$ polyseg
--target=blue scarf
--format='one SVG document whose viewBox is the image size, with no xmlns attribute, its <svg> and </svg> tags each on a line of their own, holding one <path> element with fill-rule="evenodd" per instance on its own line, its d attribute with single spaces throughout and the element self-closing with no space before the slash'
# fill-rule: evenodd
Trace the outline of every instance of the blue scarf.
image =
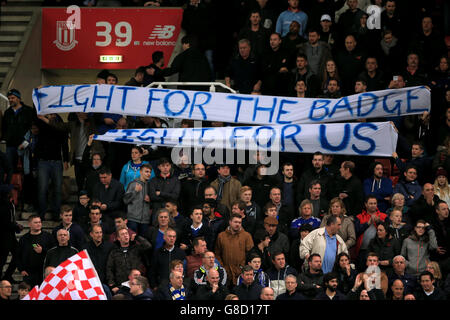
<svg viewBox="0 0 450 320">
<path fill-rule="evenodd" d="M 184 300 L 186 299 L 185 294 L 185 289 L 183 285 L 180 289 L 175 289 L 170 283 L 169 288 L 169 290 L 172 297 L 172 300 Z"/>
</svg>

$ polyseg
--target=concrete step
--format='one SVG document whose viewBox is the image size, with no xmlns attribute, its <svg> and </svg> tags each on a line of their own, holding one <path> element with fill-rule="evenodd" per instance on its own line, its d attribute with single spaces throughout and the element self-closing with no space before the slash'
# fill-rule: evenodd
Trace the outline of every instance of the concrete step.
<svg viewBox="0 0 450 320">
<path fill-rule="evenodd" d="M 2 25 L 8 23 L 27 23 L 31 21 L 31 16 L 29 15 L 14 15 L 6 16 L 2 15 L 1 17 L 0 15 L 0 23 L 2 23 Z"/>
<path fill-rule="evenodd" d="M 0 27 L 0 32 L 18 32 L 22 33 L 26 31 L 27 27 L 27 25 L 8 25 L 2 24 Z"/>
<path fill-rule="evenodd" d="M 7 5 L 8 6 L 41 6 L 43 2 L 43 0 L 8 0 Z"/>
<path fill-rule="evenodd" d="M 2 15 L 10 15 L 20 15 L 24 16 L 27 15 L 31 16 L 34 10 L 37 10 L 41 8 L 37 8 L 34 6 L 18 6 L 6 5 L 8 6 L 3 6 L 1 10 L 2 10 Z"/>
<path fill-rule="evenodd" d="M 5 54 L 15 54 L 17 52 L 17 48 L 12 46 L 0 46 L 0 54 L 1 56 L 5 56 Z"/>
<path fill-rule="evenodd" d="M 2 41 L 9 42 L 15 42 L 20 43 L 21 39 L 22 41 L 22 36 L 18 35 L 0 35 L 0 42 L 4 42 Z"/>
<path fill-rule="evenodd" d="M 5 56 L 0 56 L 0 63 L 12 63 L 14 59 L 14 57 L 13 56 L 9 56 L 3 57 Z"/>
</svg>

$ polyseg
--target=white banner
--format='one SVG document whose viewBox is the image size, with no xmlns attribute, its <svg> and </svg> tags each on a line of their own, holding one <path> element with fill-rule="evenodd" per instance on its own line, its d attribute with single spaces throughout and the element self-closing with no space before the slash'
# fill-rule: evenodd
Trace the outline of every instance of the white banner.
<svg viewBox="0 0 450 320">
<path fill-rule="evenodd" d="M 110 142 L 151 145 L 170 147 L 188 147 L 205 148 L 211 150 L 229 149 L 305 153 L 311 153 L 318 152 L 351 155 L 378 156 L 391 156 L 395 149 L 397 142 L 397 134 L 390 122 L 382 122 L 370 123 L 362 122 L 359 123 L 307 124 L 288 124 L 280 126 L 268 126 L 211 127 L 191 128 L 145 129 L 132 129 L 110 130 L 103 135 L 95 136 L 95 139 Z"/>
<path fill-rule="evenodd" d="M 110 113 L 139 116 L 147 116 L 177 118 L 210 121 L 218 121 L 256 125 L 279 125 L 305 123 L 343 122 L 366 118 L 374 118 L 413 114 L 419 114 L 430 110 L 430 91 L 423 86 L 398 89 L 390 89 L 353 95 L 337 99 L 315 98 L 304 98 L 269 96 L 237 94 L 135 87 L 114 85 L 72 85 L 50 86 L 34 89 L 33 100 L 39 114 L 74 112 L 89 112 Z"/>
</svg>

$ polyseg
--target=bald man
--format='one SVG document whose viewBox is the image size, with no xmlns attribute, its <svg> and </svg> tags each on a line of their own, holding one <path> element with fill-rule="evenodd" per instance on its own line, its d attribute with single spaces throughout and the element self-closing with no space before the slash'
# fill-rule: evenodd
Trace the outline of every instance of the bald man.
<svg viewBox="0 0 450 320">
<path fill-rule="evenodd" d="M 10 282 L 6 280 L 4 280 L 0 282 L 0 301 L 9 301 L 12 293 L 12 286 Z"/>
<path fill-rule="evenodd" d="M 56 267 L 63 262 L 72 256 L 78 253 L 77 249 L 69 245 L 70 235 L 69 231 L 65 229 L 59 229 L 57 232 L 57 237 L 58 245 L 50 249 L 47 253 L 44 262 L 44 269 L 49 266 Z"/>
</svg>

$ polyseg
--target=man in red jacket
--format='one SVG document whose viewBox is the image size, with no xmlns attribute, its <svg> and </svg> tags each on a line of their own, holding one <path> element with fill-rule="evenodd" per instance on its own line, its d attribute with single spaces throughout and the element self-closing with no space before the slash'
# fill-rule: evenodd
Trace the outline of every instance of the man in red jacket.
<svg viewBox="0 0 450 320">
<path fill-rule="evenodd" d="M 357 242 L 355 248 L 355 253 L 358 258 L 359 265 L 362 266 L 365 264 L 367 251 L 370 240 L 376 237 L 376 227 L 379 222 L 384 222 L 387 216 L 385 213 L 380 212 L 377 206 L 377 198 L 373 195 L 367 195 L 365 202 L 365 210 L 363 209 L 361 213 L 356 216 L 355 223 L 355 229 L 357 237 Z"/>
</svg>

